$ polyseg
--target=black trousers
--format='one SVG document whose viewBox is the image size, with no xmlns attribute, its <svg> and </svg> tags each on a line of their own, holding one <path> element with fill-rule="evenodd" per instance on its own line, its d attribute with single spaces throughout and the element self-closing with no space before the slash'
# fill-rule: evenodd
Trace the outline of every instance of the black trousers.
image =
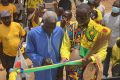
<svg viewBox="0 0 120 80">
<path fill-rule="evenodd" d="M 110 58 L 112 55 L 112 47 L 108 47 L 107 50 L 107 54 L 106 58 L 104 62 L 103 69 L 103 76 L 104 74 L 107 78 L 108 74 L 109 66 L 110 62 Z"/>
<path fill-rule="evenodd" d="M 11 67 L 12 69 L 14 64 L 15 58 L 16 57 L 9 56 L 5 54 L 0 54 L 0 59 L 3 66 L 6 70 L 7 74 L 6 75 L 6 80 L 10 79 L 9 78 L 9 70 Z"/>
</svg>

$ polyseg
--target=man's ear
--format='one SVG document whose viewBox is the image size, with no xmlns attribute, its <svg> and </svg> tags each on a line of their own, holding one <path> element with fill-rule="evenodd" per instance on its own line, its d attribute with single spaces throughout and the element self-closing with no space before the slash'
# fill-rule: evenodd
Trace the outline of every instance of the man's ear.
<svg viewBox="0 0 120 80">
<path fill-rule="evenodd" d="M 91 17 L 91 12 L 92 14 L 91 9 L 88 13 L 88 16 Z"/>
</svg>

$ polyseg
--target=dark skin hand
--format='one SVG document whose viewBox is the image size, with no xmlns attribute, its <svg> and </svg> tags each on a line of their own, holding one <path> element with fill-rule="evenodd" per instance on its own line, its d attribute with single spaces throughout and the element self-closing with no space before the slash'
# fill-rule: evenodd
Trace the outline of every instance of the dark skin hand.
<svg viewBox="0 0 120 80">
<path fill-rule="evenodd" d="M 81 66 L 86 67 L 91 61 L 92 63 L 92 59 L 90 58 L 84 58 L 82 59 L 83 65 Z"/>
<path fill-rule="evenodd" d="M 25 40 L 26 39 L 26 35 L 22 37 L 21 36 L 21 40 L 19 45 L 18 46 L 17 50 L 21 49 L 22 48 L 22 44 Z"/>
<path fill-rule="evenodd" d="M 50 58 L 46 58 L 43 63 L 43 65 L 52 65 L 53 63 L 52 59 Z"/>
</svg>

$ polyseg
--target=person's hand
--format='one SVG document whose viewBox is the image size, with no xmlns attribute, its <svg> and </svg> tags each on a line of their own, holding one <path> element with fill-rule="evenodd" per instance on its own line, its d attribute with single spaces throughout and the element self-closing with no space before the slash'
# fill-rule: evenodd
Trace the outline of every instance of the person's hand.
<svg viewBox="0 0 120 80">
<path fill-rule="evenodd" d="M 87 59 L 85 58 L 82 59 L 83 65 L 83 67 L 86 67 L 91 61 L 92 63 L 92 59 L 90 58 Z"/>
<path fill-rule="evenodd" d="M 62 63 L 65 62 L 70 61 L 66 58 L 62 58 L 60 62 Z"/>
<path fill-rule="evenodd" d="M 21 49 L 22 48 L 22 44 L 19 44 L 17 50 Z"/>
<path fill-rule="evenodd" d="M 0 67 L 0 71 L 3 71 L 4 69 L 1 65 Z"/>
<path fill-rule="evenodd" d="M 43 64 L 46 65 L 52 65 L 53 64 L 53 60 L 51 58 L 47 58 L 45 59 Z"/>
</svg>

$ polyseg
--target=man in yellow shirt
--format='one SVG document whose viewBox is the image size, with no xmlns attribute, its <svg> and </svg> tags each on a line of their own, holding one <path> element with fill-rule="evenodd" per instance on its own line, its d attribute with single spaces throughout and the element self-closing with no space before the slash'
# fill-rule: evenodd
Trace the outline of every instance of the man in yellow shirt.
<svg viewBox="0 0 120 80">
<path fill-rule="evenodd" d="M 98 24 L 92 20 L 90 18 L 90 7 L 86 4 L 81 4 L 77 7 L 76 12 L 76 19 L 78 23 L 78 27 L 76 31 L 75 29 L 73 32 L 73 42 L 76 43 L 76 37 L 80 37 L 78 39 L 79 42 L 80 40 L 80 50 L 79 55 L 83 60 L 84 65 L 82 66 L 85 66 L 91 62 L 95 62 L 96 64 L 96 55 L 99 59 L 100 57 L 101 62 L 104 61 L 107 51 L 106 53 L 108 39 L 110 35 L 111 31 L 109 28 L 105 27 L 102 26 Z M 70 42 L 70 38 L 68 33 L 68 35 L 65 34 L 63 40 L 61 48 L 61 52 L 62 60 L 64 59 L 64 61 L 69 60 L 71 53 L 71 46 L 73 46 L 75 48 Z M 81 71 L 81 67 L 76 65 L 72 66 L 68 66 L 67 71 L 67 80 L 78 80 L 82 78 L 82 76 L 83 68 Z"/>
<path fill-rule="evenodd" d="M 6 69 L 7 74 L 6 76 L 7 80 L 8 80 L 9 76 L 9 69 L 12 68 L 13 68 L 14 60 L 15 62 L 15 57 L 17 53 L 18 48 L 20 48 L 23 41 L 23 38 L 21 38 L 25 36 L 25 32 L 21 25 L 19 23 L 13 22 L 11 20 L 11 15 L 9 11 L 4 10 L 4 11 L 1 12 L 1 18 L 2 24 L 0 24 L 0 56 L 3 67 Z"/>
<path fill-rule="evenodd" d="M 15 18 L 16 12 L 16 6 L 15 5 L 8 2 L 8 0 L 1 0 L 0 8 L 0 12 L 4 11 L 2 10 L 7 10 L 11 13 L 12 19 L 13 21 L 14 16 Z"/>
</svg>

